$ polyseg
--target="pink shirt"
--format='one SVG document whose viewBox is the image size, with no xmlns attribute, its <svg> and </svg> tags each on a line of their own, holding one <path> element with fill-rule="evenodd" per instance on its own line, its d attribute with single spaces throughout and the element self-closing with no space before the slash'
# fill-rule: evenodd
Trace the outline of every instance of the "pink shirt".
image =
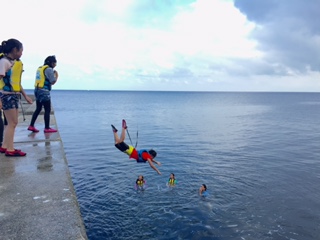
<svg viewBox="0 0 320 240">
<path fill-rule="evenodd" d="M 5 57 L 4 57 L 0 59 L 0 79 L 2 79 L 5 75 L 8 70 L 11 69 L 14 63 L 14 61 L 11 61 Z"/>
</svg>

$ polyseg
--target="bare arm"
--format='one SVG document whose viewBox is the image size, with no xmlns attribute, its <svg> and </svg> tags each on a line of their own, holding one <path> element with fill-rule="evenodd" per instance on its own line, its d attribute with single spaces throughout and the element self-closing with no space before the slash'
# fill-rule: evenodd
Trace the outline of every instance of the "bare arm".
<svg viewBox="0 0 320 240">
<path fill-rule="evenodd" d="M 0 98 L 0 109 L 2 109 L 2 102 Z M 0 74 L 0 80 L 5 76 L 1 74 Z M 1 92 L 0 95 L 2 94 Z"/>
<path fill-rule="evenodd" d="M 155 167 L 153 163 L 155 161 L 151 159 L 147 159 L 148 162 L 151 168 L 153 168 L 160 176 L 161 174 L 161 172 Z"/>
<path fill-rule="evenodd" d="M 29 104 L 32 104 L 33 101 L 32 100 L 26 93 L 21 85 L 20 86 L 21 91 L 20 89 L 20 91 L 21 93 Z"/>
<path fill-rule="evenodd" d="M 153 159 L 151 159 L 152 162 L 157 164 L 157 165 L 161 166 L 161 163 Z"/>
</svg>

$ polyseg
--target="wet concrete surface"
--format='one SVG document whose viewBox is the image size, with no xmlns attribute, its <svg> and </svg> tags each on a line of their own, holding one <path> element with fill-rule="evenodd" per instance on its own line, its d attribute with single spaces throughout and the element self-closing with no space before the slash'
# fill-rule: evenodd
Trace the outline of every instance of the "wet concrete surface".
<svg viewBox="0 0 320 240">
<path fill-rule="evenodd" d="M 31 119 L 32 114 L 35 109 L 35 103 L 30 105 L 23 101 L 24 117 L 21 111 L 15 134 L 15 147 L 27 153 L 26 157 L 7 157 L 3 154 L 0 154 L 0 240 L 18 240 L 30 239 L 34 240 L 41 239 L 68 240 L 87 239 L 86 233 L 69 171 L 68 166 L 59 132 L 55 133 L 43 133 L 44 124 L 43 115 L 39 115 L 35 125 L 41 132 L 33 133 L 27 130 Z M 51 115 L 51 127 L 57 128 L 54 112 L 52 110 Z"/>
</svg>

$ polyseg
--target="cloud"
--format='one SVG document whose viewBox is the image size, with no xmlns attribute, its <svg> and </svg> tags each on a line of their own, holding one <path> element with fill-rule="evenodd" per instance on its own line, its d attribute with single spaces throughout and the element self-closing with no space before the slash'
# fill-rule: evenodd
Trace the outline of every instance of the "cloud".
<svg viewBox="0 0 320 240">
<path fill-rule="evenodd" d="M 219 68 L 222 62 L 226 62 L 229 57 L 245 58 L 258 56 L 258 52 L 254 50 L 255 43 L 245 38 L 250 32 L 253 27 L 239 11 L 233 7 L 232 2 L 222 2 L 217 0 L 209 1 L 202 0 L 200 1 L 182 1 L 176 1 L 174 5 L 171 1 L 163 1 L 160 5 L 158 1 L 125 1 L 121 12 L 110 10 L 106 1 L 99 5 L 94 1 L 88 3 L 81 14 L 87 21 L 88 25 L 84 30 L 88 36 L 95 36 L 94 43 L 90 48 L 82 51 L 83 55 L 87 56 L 92 52 L 100 52 L 100 56 L 96 55 L 91 61 L 91 65 L 100 65 L 108 79 L 112 78 L 128 83 L 124 86 L 132 86 L 127 79 L 141 84 L 153 81 L 153 86 L 158 80 L 158 85 L 169 82 L 181 83 L 180 88 L 205 79 L 212 78 L 213 73 L 221 71 L 213 68 L 212 64 Z M 102 83 L 102 87 L 108 88 L 108 86 Z M 109 80 L 103 83 L 110 84 Z M 89 21 L 90 16 L 95 16 L 90 20 Z M 221 19 L 225 19 L 223 25 Z"/>
<path fill-rule="evenodd" d="M 305 74 L 311 71 L 320 71 L 320 29 L 318 23 L 320 20 L 320 15 L 319 0 L 304 1 L 298 0 L 286 0 L 278 1 L 274 0 L 266 1 L 255 1 L 235 0 L 235 5 L 240 11 L 246 15 L 249 20 L 257 24 L 257 26 L 250 36 L 258 42 L 257 48 L 263 52 L 265 61 L 275 63 L 276 67 L 280 66 L 288 71 L 274 71 L 275 74 L 284 75 L 290 75 L 290 73 Z"/>
<path fill-rule="evenodd" d="M 161 1 L 149 0 L 69 0 L 44 1 L 34 0 L 13 0 L 6 3 L 8 9 L 15 9 L 14 17 L 11 10 L 2 12 L 3 19 L 10 19 L 7 24 L 2 25 L 2 38 L 7 39 L 13 37 L 22 41 L 24 45 L 23 61 L 25 69 L 23 87 L 33 88 L 35 70 L 48 55 L 55 54 L 58 60 L 59 82 L 53 87 L 61 89 L 149 90 L 194 90 L 209 91 L 285 89 L 289 91 L 299 91 L 299 89 L 320 90 L 320 86 L 309 78 L 319 76 L 319 29 L 317 25 L 319 18 L 319 11 L 315 0 L 252 1 L 233 0 L 165 0 Z"/>
</svg>

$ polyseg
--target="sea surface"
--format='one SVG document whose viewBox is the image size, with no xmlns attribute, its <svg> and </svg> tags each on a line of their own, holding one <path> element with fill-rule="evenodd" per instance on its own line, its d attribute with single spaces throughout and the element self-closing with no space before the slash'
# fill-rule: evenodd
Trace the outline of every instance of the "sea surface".
<svg viewBox="0 0 320 240">
<path fill-rule="evenodd" d="M 157 239 L 272 240 L 315 240 L 320 239 L 320 93 L 270 93 L 222 92 L 154 92 L 124 91 L 70 91 L 52 90 L 52 100 L 59 129 L 89 240 L 114 239 Z M 137 163 L 115 148 L 111 124 L 115 125 L 121 133 L 121 120 L 126 118 L 130 137 L 126 137 L 126 143 L 134 145 L 138 139 L 138 148 L 155 149 L 159 155 L 155 158 L 163 164 L 158 168 L 163 175 L 159 175 L 147 164 Z M 144 175 L 148 188 L 144 191 L 135 191 L 134 185 L 138 175 Z M 174 173 L 178 182 L 176 188 L 168 188 L 166 184 L 170 173 Z M 207 184 L 209 195 L 205 197 L 198 196 L 198 190 L 202 183 Z"/>
</svg>

